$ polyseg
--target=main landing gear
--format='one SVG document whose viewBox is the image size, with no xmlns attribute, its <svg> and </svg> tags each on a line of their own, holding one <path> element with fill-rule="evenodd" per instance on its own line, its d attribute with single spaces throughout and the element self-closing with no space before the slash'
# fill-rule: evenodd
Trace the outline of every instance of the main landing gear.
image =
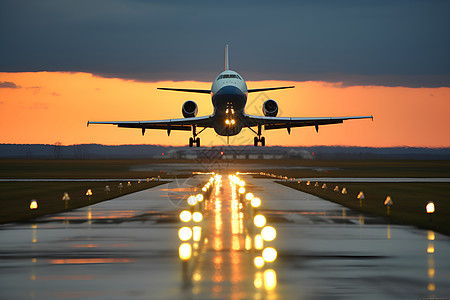
<svg viewBox="0 0 450 300">
<path fill-rule="evenodd" d="M 263 146 L 264 148 L 265 144 L 265 137 L 254 137 L 254 145 L 255 147 L 259 145 L 257 144 L 260 143 L 262 147 Z"/>
<path fill-rule="evenodd" d="M 263 148 L 265 145 L 265 137 L 261 136 L 262 127 L 261 124 L 258 124 L 258 130 L 257 135 L 259 136 L 255 137 L 254 138 L 254 146 L 256 147 L 260 143 Z"/>
<path fill-rule="evenodd" d="M 189 140 L 189 147 L 193 147 L 194 142 L 198 148 L 199 146 L 200 148 L 200 138 L 197 137 L 197 138 L 190 137 Z"/>
<path fill-rule="evenodd" d="M 196 130 L 196 125 L 192 125 L 192 131 L 193 137 L 190 137 L 189 140 L 189 147 L 193 147 L 194 143 L 197 147 L 200 147 L 200 138 L 198 137 L 197 136 L 206 129 L 206 127 L 201 130 L 201 131 L 197 133 Z"/>
</svg>

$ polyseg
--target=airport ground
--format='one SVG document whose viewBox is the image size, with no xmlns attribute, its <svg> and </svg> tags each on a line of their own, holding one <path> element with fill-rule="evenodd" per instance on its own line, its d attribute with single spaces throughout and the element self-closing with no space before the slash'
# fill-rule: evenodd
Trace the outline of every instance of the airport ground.
<svg viewBox="0 0 450 300">
<path fill-rule="evenodd" d="M 188 177 L 194 171 L 204 171 L 211 168 L 217 168 L 232 172 L 268 172 L 282 176 L 300 178 L 356 178 L 360 177 L 385 178 L 450 178 L 450 161 L 364 160 L 337 161 L 319 160 L 269 160 L 227 161 L 215 160 L 203 161 L 158 159 L 152 160 L 44 160 L 0 160 L 0 179 L 69 179 L 69 181 L 59 182 L 54 181 L 42 182 L 38 181 L 0 182 L 0 202 L 1 206 L 0 223 L 5 223 L 76 208 L 107 200 L 121 195 L 117 187 L 120 181 L 124 186 L 122 193 L 131 193 L 158 185 L 155 181 L 147 183 L 145 178 L 157 178 L 168 179 Z M 370 182 L 356 183 L 331 183 L 326 191 L 294 182 L 284 184 L 341 204 L 354 209 L 387 217 L 384 202 L 387 196 L 391 196 L 394 204 L 391 208 L 390 218 L 396 221 L 432 229 L 450 235 L 450 183 L 418 183 L 392 182 L 374 183 Z M 424 212 L 427 201 L 433 201 L 437 207 L 432 223 Z M 347 196 L 333 192 L 330 187 L 346 185 L 349 192 Z M 29 211 L 30 199 L 39 199 L 40 205 L 39 211 Z M 361 208 L 355 196 L 362 190 L 366 197 Z M 66 191 L 71 197 L 67 208 L 61 198 Z M 96 191 L 90 200 L 85 194 L 88 188 Z M 111 193 L 105 194 L 105 185 L 111 186 Z M 127 181 L 135 179 L 131 187 L 127 187 Z M 90 181 L 96 179 L 110 179 L 110 181 Z M 88 181 L 70 181 L 70 179 L 83 180 Z M 142 184 L 137 184 L 138 179 L 142 180 Z"/>
<path fill-rule="evenodd" d="M 224 172 L 222 177 L 211 178 L 211 174 L 200 174 L 162 185 L 70 211 L 48 215 L 27 221 L 0 225 L 0 282 L 1 298 L 10 299 L 254 299 L 400 299 L 448 298 L 450 291 L 448 280 L 450 273 L 450 237 L 428 230 L 390 222 L 384 218 L 356 211 L 318 197 L 274 182 L 273 178 L 241 174 L 239 181 Z M 254 201 L 241 199 L 238 193 L 243 180 L 246 191 L 260 199 L 259 207 L 251 205 Z M 180 211 L 190 209 L 202 213 L 203 218 L 182 222 Z M 205 192 L 203 202 L 190 207 L 186 202 L 187 195 Z M 184 169 L 183 165 L 170 165 L 171 170 Z M 201 191 L 207 182 L 214 183 L 205 191 Z M 258 223 L 253 218 L 254 214 L 260 215 Z"/>
</svg>

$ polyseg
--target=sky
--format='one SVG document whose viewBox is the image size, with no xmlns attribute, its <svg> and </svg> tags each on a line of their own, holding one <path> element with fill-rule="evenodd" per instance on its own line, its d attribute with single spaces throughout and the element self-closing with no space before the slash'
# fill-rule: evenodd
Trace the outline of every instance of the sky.
<svg viewBox="0 0 450 300">
<path fill-rule="evenodd" d="M 260 114 L 263 101 L 270 98 L 278 102 L 281 116 L 307 117 L 373 115 L 375 120 L 348 121 L 340 125 L 321 126 L 318 135 L 313 128 L 293 129 L 290 136 L 285 130 L 266 131 L 267 145 L 331 145 L 383 147 L 402 146 L 450 147 L 450 31 L 450 1 L 193 1 L 95 0 L 85 1 L 43 0 L 39 1 L 2 0 L 0 6 L 0 143 L 60 143 L 145 144 L 186 145 L 189 137 L 188 132 L 172 132 L 170 138 L 165 131 L 147 131 L 143 138 L 139 130 L 117 128 L 113 126 L 86 126 L 87 120 L 149 120 L 181 117 L 181 106 L 185 100 L 196 100 L 201 115 L 213 112 L 209 95 L 202 95 L 157 91 L 156 86 L 209 89 L 213 78 L 224 69 L 224 45 L 230 44 L 230 67 L 242 75 L 250 88 L 286 85 L 295 85 L 296 89 L 249 95 L 246 113 Z M 212 129 L 201 134 L 203 146 L 225 144 L 227 139 L 217 136 Z M 236 145 L 252 144 L 253 135 L 245 128 L 242 134 L 229 140 Z"/>
</svg>

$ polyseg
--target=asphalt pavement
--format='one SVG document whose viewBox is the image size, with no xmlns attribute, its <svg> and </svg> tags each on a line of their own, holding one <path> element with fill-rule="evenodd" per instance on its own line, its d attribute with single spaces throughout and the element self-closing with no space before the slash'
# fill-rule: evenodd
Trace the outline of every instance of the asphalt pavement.
<svg viewBox="0 0 450 300">
<path fill-rule="evenodd" d="M 450 298 L 450 237 L 409 226 L 388 223 L 385 219 L 359 213 L 322 199 L 275 183 L 270 179 L 258 179 L 248 175 L 239 175 L 245 182 L 246 193 L 251 192 L 262 201 L 260 207 L 254 210 L 239 194 L 239 184 L 233 183 L 226 173 L 210 189 L 210 196 L 191 209 L 202 211 L 203 221 L 182 223 L 178 216 L 183 209 L 191 210 L 185 202 L 188 196 L 195 193 L 210 179 L 210 175 L 198 175 L 184 182 L 167 184 L 69 212 L 48 216 L 27 222 L 7 224 L 0 227 L 0 299 L 268 299 L 399 299 Z M 260 241 L 261 228 L 254 225 L 252 217 L 258 213 L 266 217 L 267 225 L 276 229 L 276 239 Z M 184 242 L 179 239 L 179 228 L 201 228 L 191 238 Z M 275 249 L 276 258 L 265 257 L 259 269 L 255 264 L 255 258 L 262 257 L 265 248 Z M 190 251 L 185 257 L 180 248 L 181 244 L 188 244 Z"/>
</svg>

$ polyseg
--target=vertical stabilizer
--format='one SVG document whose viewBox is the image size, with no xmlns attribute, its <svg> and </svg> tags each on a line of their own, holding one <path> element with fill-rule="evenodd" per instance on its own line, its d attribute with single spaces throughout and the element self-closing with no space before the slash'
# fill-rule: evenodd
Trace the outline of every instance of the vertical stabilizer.
<svg viewBox="0 0 450 300">
<path fill-rule="evenodd" d="M 229 70 L 229 62 L 228 47 L 228 43 L 225 47 L 225 70 Z"/>
</svg>

